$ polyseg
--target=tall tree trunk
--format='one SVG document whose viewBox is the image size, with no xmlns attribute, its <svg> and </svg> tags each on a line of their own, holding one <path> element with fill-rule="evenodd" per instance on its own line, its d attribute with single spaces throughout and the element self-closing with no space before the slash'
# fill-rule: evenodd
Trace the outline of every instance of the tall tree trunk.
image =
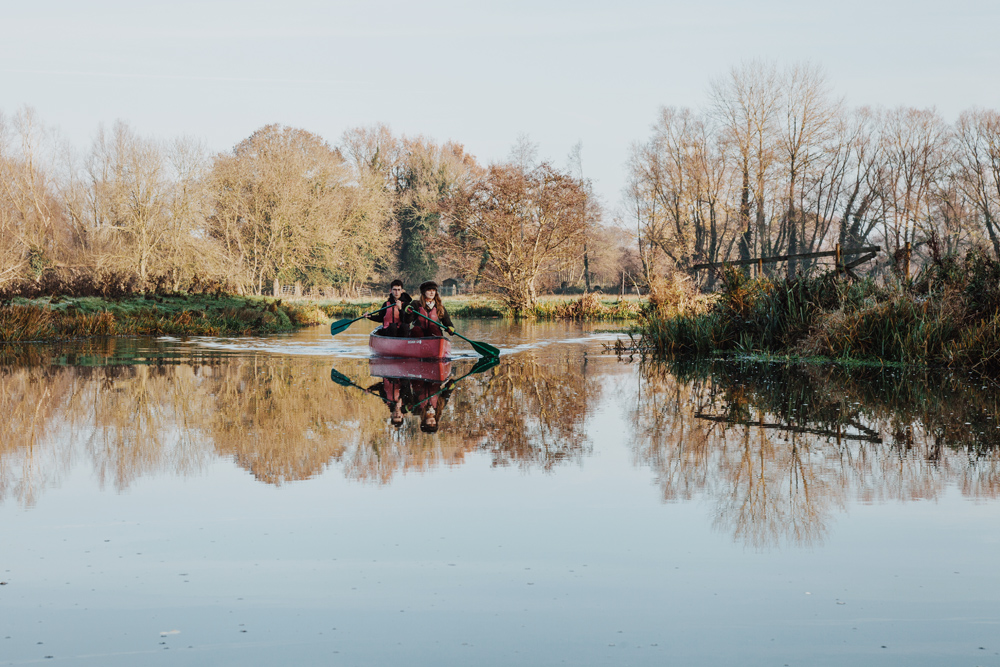
<svg viewBox="0 0 1000 667">
<path fill-rule="evenodd" d="M 749 164 L 744 160 L 742 171 L 742 181 L 740 207 L 740 220 L 745 231 L 741 235 L 739 246 L 739 259 L 742 261 L 748 261 L 751 257 L 752 230 L 750 216 L 750 197 L 749 174 Z M 748 273 L 750 270 L 748 265 L 743 270 Z"/>
</svg>

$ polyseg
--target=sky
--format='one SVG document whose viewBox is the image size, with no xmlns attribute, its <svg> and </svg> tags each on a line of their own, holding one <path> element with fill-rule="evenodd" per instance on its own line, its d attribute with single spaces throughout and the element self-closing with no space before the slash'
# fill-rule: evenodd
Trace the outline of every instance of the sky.
<svg viewBox="0 0 1000 667">
<path fill-rule="evenodd" d="M 570 2 L 373 2 L 212 0 L 159 2 L 109 0 L 16 2 L 0 0 L 0 111 L 10 115 L 27 104 L 80 151 L 88 148 L 99 125 L 124 120 L 142 134 L 169 140 L 184 135 L 200 138 L 211 152 L 226 151 L 260 127 L 274 123 L 307 129 L 335 145 L 348 128 L 385 122 L 395 133 L 461 143 L 483 163 L 503 160 L 521 135 L 538 144 L 539 157 L 563 168 L 574 145 L 582 143 L 583 171 L 612 211 L 624 186 L 630 145 L 647 138 L 660 106 L 706 108 L 709 82 L 752 58 L 770 60 L 781 66 L 806 61 L 825 67 L 832 89 L 850 105 L 935 107 L 949 122 L 970 106 L 1000 109 L 1000 3 L 993 0 L 909 1 L 845 0 L 836 3 L 801 0 L 757 0 Z"/>
</svg>

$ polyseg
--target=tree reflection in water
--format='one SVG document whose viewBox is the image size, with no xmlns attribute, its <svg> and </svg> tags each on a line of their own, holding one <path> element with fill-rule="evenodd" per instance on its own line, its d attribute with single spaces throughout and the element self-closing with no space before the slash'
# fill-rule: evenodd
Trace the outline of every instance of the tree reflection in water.
<svg viewBox="0 0 1000 667">
<path fill-rule="evenodd" d="M 489 455 L 493 465 L 552 470 L 591 453 L 588 416 L 598 405 L 609 405 L 603 387 L 618 374 L 636 463 L 652 468 L 665 501 L 705 496 L 714 500 L 716 527 L 748 545 L 764 547 L 786 541 L 805 545 L 823 540 L 834 513 L 849 503 L 938 497 L 950 486 L 975 499 L 1000 496 L 1000 437 L 996 385 L 991 381 L 953 373 L 752 363 L 592 364 L 575 346 L 555 346 L 504 357 L 493 368 L 461 378 L 475 362 L 456 360 L 442 377 L 406 387 L 407 412 L 397 428 L 383 397 L 360 393 L 385 381 L 362 359 L 345 361 L 335 371 L 356 379 L 344 385 L 333 382 L 327 360 L 249 352 L 234 354 L 189 350 L 180 358 L 105 340 L 65 349 L 5 347 L 0 355 L 0 500 L 14 498 L 28 507 L 82 460 L 94 468 L 101 485 L 123 490 L 144 474 L 192 474 L 220 456 L 233 460 L 263 482 L 278 485 L 315 476 L 335 463 L 347 478 L 384 485 L 400 474 L 462 463 L 470 452 Z M 436 395 L 437 431 L 420 430 L 423 400 Z M 459 380 L 450 389 L 442 379 Z"/>
<path fill-rule="evenodd" d="M 577 460 L 591 451 L 584 420 L 587 407 L 599 397 L 599 384 L 586 374 L 586 360 L 577 354 L 549 355 L 542 361 L 533 352 L 502 360 L 493 370 L 466 378 L 449 391 L 437 393 L 440 383 L 422 383 L 409 409 L 423 412 L 419 401 L 436 401 L 439 423 L 437 432 L 422 432 L 417 419 L 407 419 L 399 429 L 392 425 L 384 402 L 330 382 L 329 366 L 321 361 L 256 353 L 184 359 L 137 359 L 114 349 L 113 341 L 103 355 L 65 357 L 55 353 L 35 353 L 27 362 L 9 352 L 0 369 L 0 500 L 12 497 L 30 507 L 43 489 L 55 484 L 82 457 L 89 461 L 103 486 L 124 489 L 140 476 L 156 473 L 188 474 L 199 470 L 216 455 L 228 457 L 262 481 L 275 484 L 312 477 L 338 461 L 349 478 L 385 484 L 399 473 L 461 463 L 468 452 L 489 451 L 495 465 L 551 468 L 563 462 Z M 355 376 L 367 375 L 367 361 L 352 361 L 349 368 Z M 107 365 L 77 366 L 82 361 Z"/>
<path fill-rule="evenodd" d="M 997 392 L 980 389 L 989 380 L 952 373 L 874 368 L 847 369 L 835 366 L 716 362 L 712 363 L 640 363 L 640 392 L 630 419 L 634 430 L 633 446 L 637 460 L 652 467 L 665 500 L 687 499 L 699 494 L 715 498 L 715 527 L 754 547 L 767 547 L 786 541 L 805 545 L 823 540 L 831 512 L 852 499 L 871 501 L 937 498 L 948 485 L 958 485 L 964 494 L 977 498 L 998 496 L 1000 484 Z"/>
</svg>

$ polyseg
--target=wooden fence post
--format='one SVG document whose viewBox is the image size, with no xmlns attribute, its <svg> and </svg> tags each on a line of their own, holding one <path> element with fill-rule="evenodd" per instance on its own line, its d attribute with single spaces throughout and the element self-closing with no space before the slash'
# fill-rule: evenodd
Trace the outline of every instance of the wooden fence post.
<svg viewBox="0 0 1000 667">
<path fill-rule="evenodd" d="M 909 280 L 910 272 L 910 264 L 911 248 L 911 244 L 908 240 L 905 244 L 904 271 L 904 278 Z"/>
<path fill-rule="evenodd" d="M 836 254 L 835 257 L 835 274 L 839 277 L 841 270 L 841 247 L 838 242 L 835 247 Z"/>
</svg>

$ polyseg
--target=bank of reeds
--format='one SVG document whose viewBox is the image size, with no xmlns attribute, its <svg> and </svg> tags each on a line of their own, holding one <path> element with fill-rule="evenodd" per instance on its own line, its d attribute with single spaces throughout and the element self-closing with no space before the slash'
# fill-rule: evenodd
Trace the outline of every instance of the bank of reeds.
<svg viewBox="0 0 1000 667">
<path fill-rule="evenodd" d="M 971 250 L 964 259 L 944 258 L 933 261 L 914 280 L 892 279 L 844 281 L 831 274 L 780 281 L 750 278 L 734 269 L 724 275 L 724 288 L 707 311 L 665 311 L 651 304 L 639 326 L 640 347 L 659 356 L 703 356 L 717 353 L 774 354 L 969 367 L 993 371 L 1000 370 L 1000 264 L 981 250 Z"/>
<path fill-rule="evenodd" d="M 0 306 L 0 342 L 51 341 L 102 336 L 145 335 L 258 335 L 291 330 L 298 326 L 325 321 L 325 315 L 313 305 L 287 305 L 277 301 L 236 297 L 212 297 L 201 295 L 178 295 L 168 296 L 150 295 L 119 299 L 53 297 L 30 300 L 23 299 Z"/>
</svg>

